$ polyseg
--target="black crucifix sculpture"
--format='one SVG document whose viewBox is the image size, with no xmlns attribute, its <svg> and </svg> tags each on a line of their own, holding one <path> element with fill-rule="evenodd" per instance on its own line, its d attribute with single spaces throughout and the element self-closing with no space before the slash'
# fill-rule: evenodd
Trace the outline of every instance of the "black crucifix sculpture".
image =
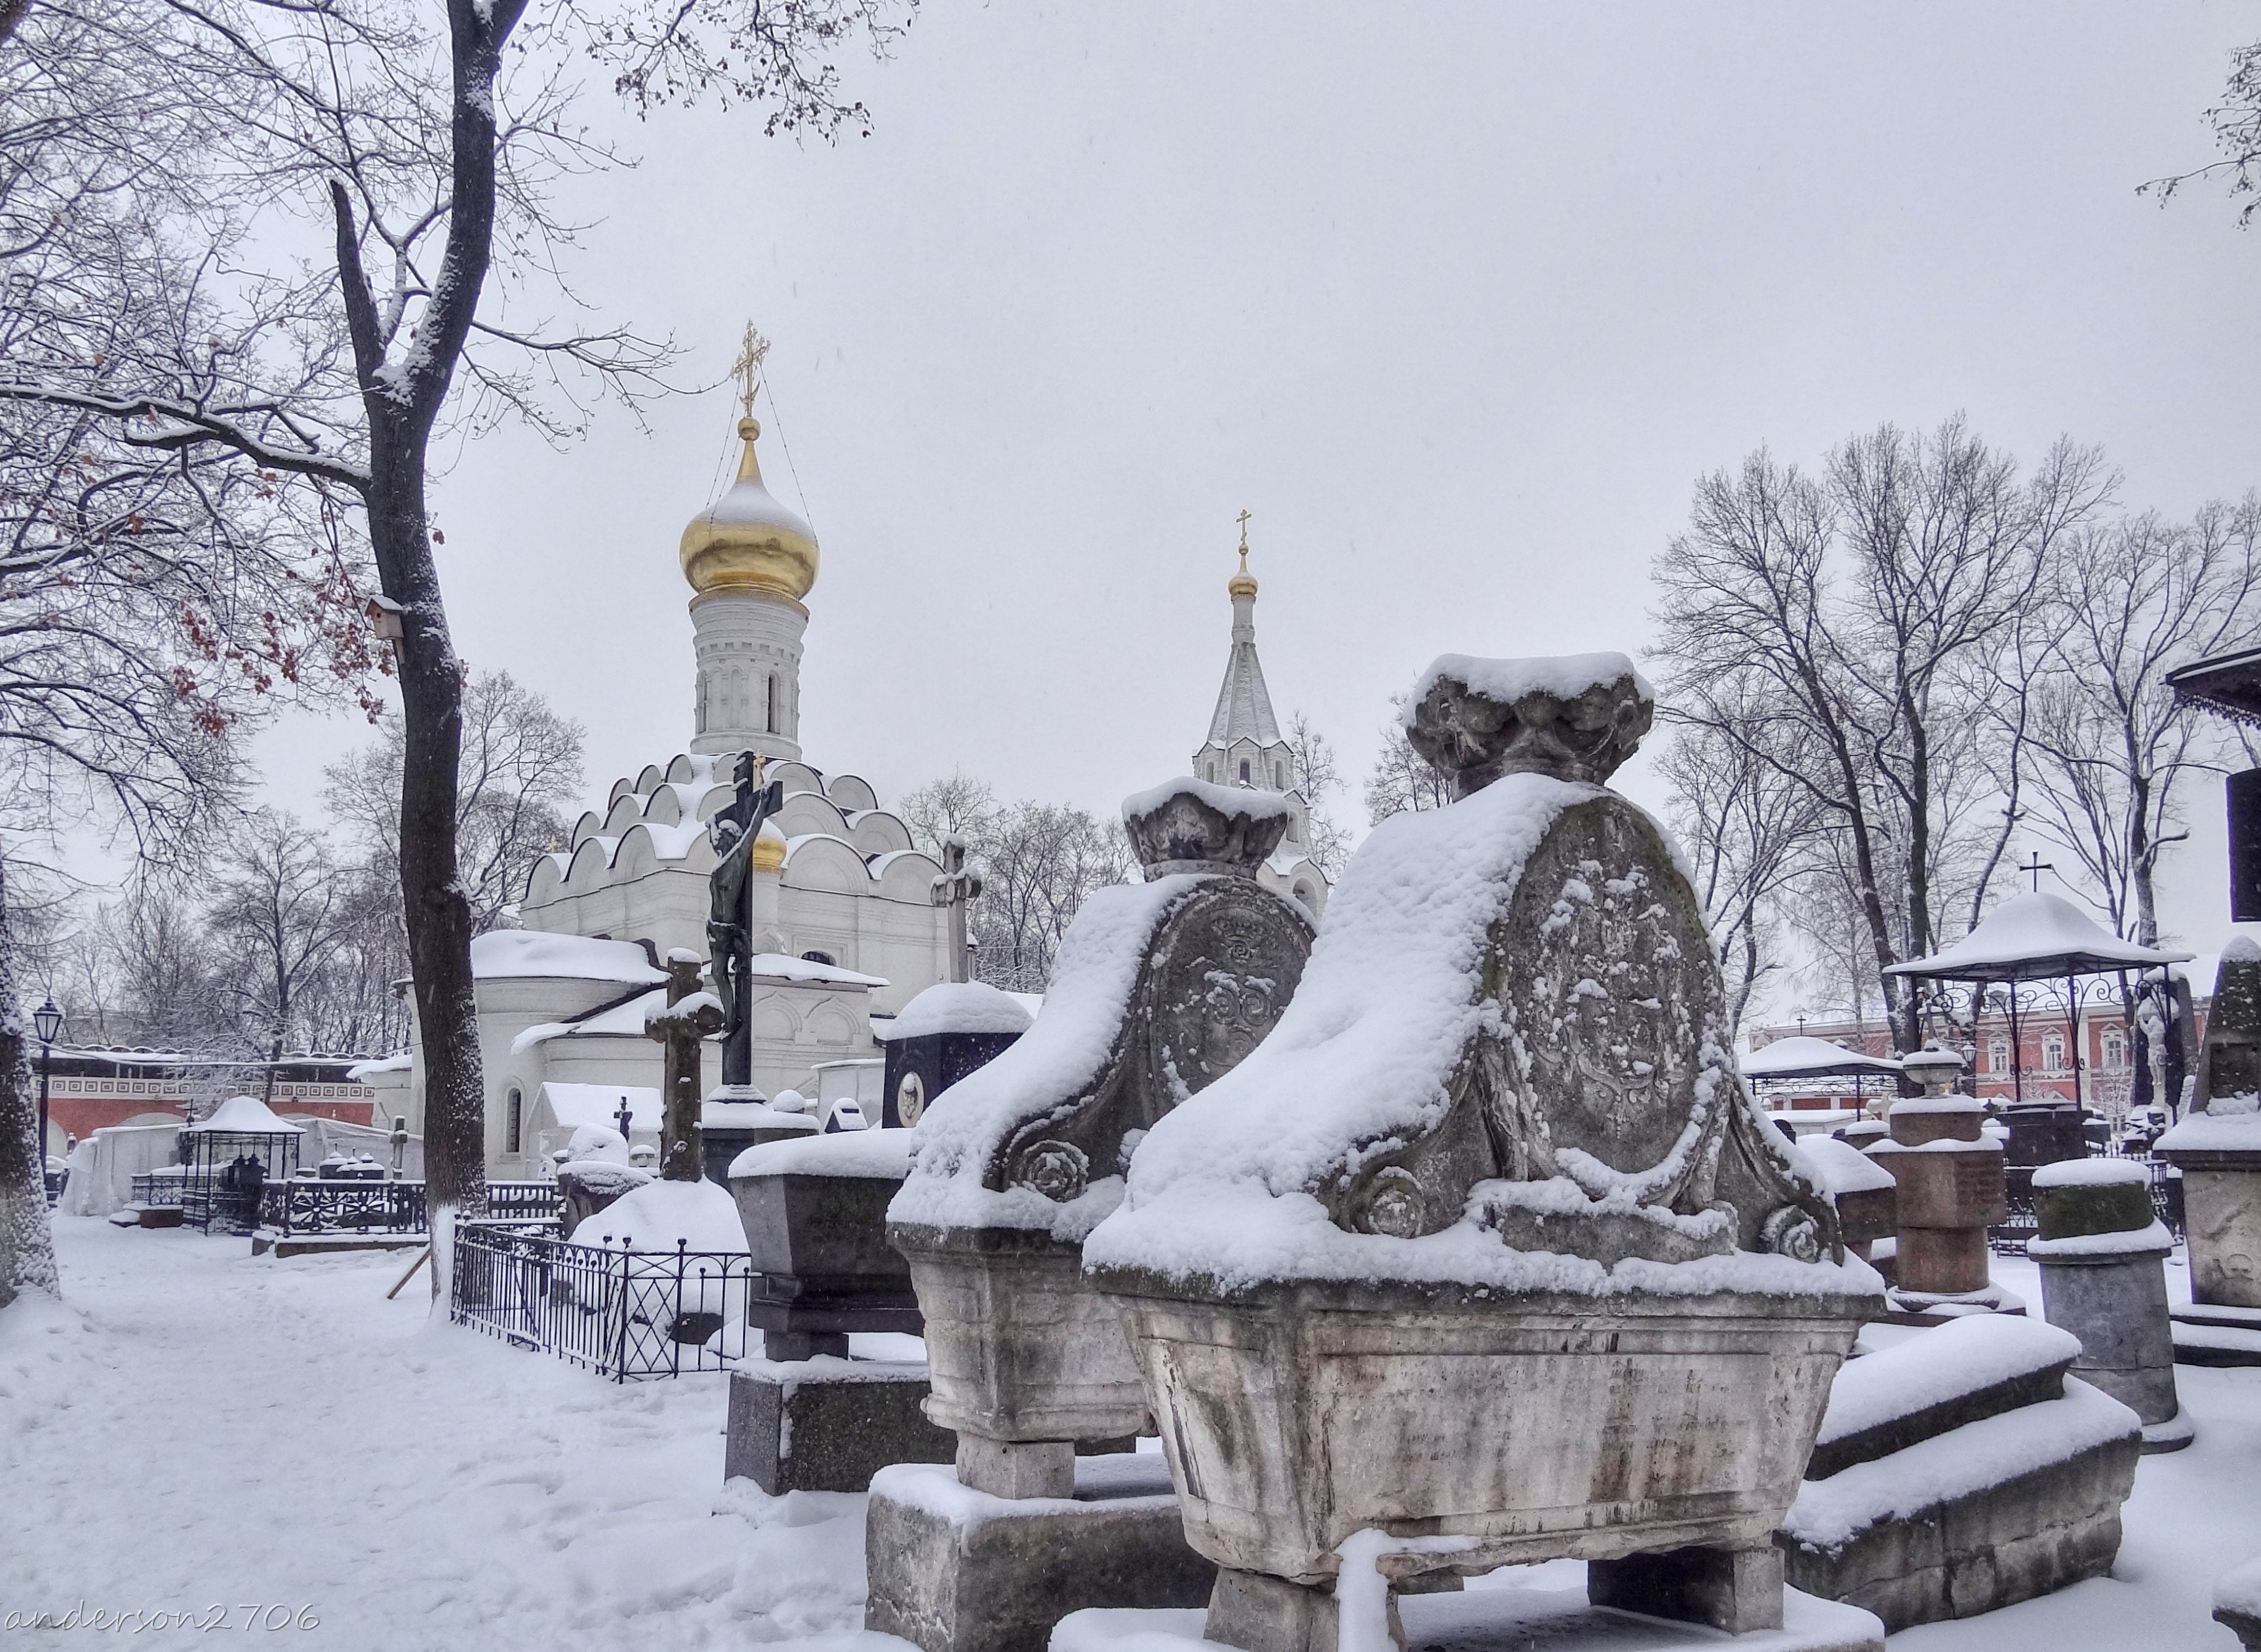
<svg viewBox="0 0 2261 1652">
<path fill-rule="evenodd" d="M 724 1013 L 721 1081 L 727 1086 L 750 1085 L 750 1028 L 747 1012 L 751 955 L 750 882 L 751 847 L 763 824 L 780 810 L 783 800 L 782 780 L 763 782 L 763 763 L 753 752 L 740 753 L 734 774 L 735 798 L 710 823 L 710 839 L 718 858 L 710 880 L 710 912 L 707 927 L 712 977 Z"/>
</svg>

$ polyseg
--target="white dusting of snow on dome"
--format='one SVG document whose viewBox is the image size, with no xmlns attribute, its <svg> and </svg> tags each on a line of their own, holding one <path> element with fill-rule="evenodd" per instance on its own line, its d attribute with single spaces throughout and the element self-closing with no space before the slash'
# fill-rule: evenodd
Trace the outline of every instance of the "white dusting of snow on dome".
<svg viewBox="0 0 2261 1652">
<path fill-rule="evenodd" d="M 1033 1019 L 1027 1009 L 1003 991 L 983 982 L 940 982 L 922 991 L 909 1002 L 886 1031 L 886 1038 L 895 1039 L 943 1034 L 1016 1034 L 1026 1031 Z"/>
<path fill-rule="evenodd" d="M 297 1135 L 303 1133 L 298 1126 L 284 1122 L 261 1100 L 245 1094 L 226 1099 L 208 1117 L 193 1122 L 185 1127 L 188 1131 L 258 1134 Z"/>
</svg>

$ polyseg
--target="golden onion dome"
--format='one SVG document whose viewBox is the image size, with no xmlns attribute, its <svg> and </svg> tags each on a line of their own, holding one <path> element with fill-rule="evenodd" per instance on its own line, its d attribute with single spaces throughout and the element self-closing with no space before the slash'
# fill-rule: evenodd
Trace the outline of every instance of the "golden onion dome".
<svg viewBox="0 0 2261 1652">
<path fill-rule="evenodd" d="M 1243 597 L 1253 598 L 1258 593 L 1258 582 L 1249 572 L 1247 564 L 1249 550 L 1244 535 L 1239 549 L 1240 564 L 1238 572 L 1228 580 L 1228 592 L 1230 596 L 1236 599 Z"/>
<path fill-rule="evenodd" d="M 760 423 L 749 416 L 737 425 L 744 448 L 737 478 L 725 492 L 686 527 L 680 541 L 679 561 L 685 578 L 700 595 L 717 591 L 746 591 L 779 596 L 799 602 L 815 583 L 819 566 L 819 549 L 808 523 L 772 495 L 764 484 L 754 449 Z"/>
<path fill-rule="evenodd" d="M 765 820 L 757 832 L 750 851 L 750 863 L 754 870 L 765 873 L 781 872 L 786 860 L 788 847 L 787 840 L 773 822 Z"/>
</svg>

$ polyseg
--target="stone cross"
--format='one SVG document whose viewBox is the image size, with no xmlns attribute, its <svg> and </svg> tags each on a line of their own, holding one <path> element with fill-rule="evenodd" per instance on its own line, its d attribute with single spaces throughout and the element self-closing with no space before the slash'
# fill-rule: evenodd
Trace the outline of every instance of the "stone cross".
<svg viewBox="0 0 2261 1652">
<path fill-rule="evenodd" d="M 702 1041 L 723 1025 L 723 1013 L 714 996 L 700 989 L 700 962 L 694 953 L 680 948 L 667 957 L 667 1009 L 647 1016 L 646 1034 L 664 1045 L 660 1157 L 663 1179 L 696 1182 L 704 1174 L 700 1125 Z"/>
<path fill-rule="evenodd" d="M 933 880 L 930 897 L 934 904 L 947 908 L 949 918 L 948 980 L 961 984 L 970 980 L 970 969 L 966 904 L 981 894 L 983 886 L 980 876 L 967 869 L 965 839 L 952 832 L 943 847 L 944 873 Z"/>
</svg>

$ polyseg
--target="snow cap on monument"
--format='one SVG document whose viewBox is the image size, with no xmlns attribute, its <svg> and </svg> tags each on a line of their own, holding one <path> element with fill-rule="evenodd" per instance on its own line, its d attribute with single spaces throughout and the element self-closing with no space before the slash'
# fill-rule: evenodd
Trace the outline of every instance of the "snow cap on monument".
<svg viewBox="0 0 2261 1652">
<path fill-rule="evenodd" d="M 1467 798 L 1505 774 L 1533 772 L 1570 781 L 1602 783 L 1632 754 L 1654 722 L 1654 692 L 1623 652 L 1607 652 L 1503 660 L 1447 653 L 1432 663 L 1407 699 L 1403 722 L 1408 739 L 1425 758 L 1454 780 L 1456 797 Z"/>
<path fill-rule="evenodd" d="M 1122 814 L 1134 851 L 1149 878 L 1180 873 L 1216 873 L 1250 878 L 1280 844 L 1291 818 L 1288 800 L 1281 794 L 1181 777 L 1125 799 Z"/>
</svg>

